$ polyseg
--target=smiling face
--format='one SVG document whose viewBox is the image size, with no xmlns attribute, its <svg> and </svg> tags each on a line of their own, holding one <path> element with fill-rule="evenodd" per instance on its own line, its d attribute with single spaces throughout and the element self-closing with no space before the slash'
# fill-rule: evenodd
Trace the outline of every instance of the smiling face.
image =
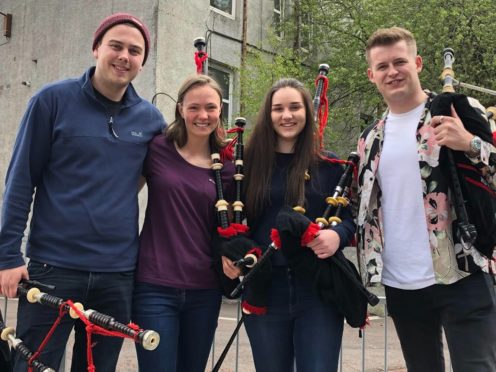
<svg viewBox="0 0 496 372">
<path fill-rule="evenodd" d="M 178 104 L 179 112 L 185 123 L 188 139 L 199 138 L 203 138 L 208 139 L 211 133 L 216 130 L 220 122 L 221 106 L 221 99 L 218 92 L 208 85 L 203 85 L 192 88 L 186 93 L 182 102 Z"/>
<path fill-rule="evenodd" d="M 302 95 L 297 89 L 290 87 L 285 87 L 276 91 L 272 96 L 271 115 L 272 125 L 277 137 L 276 151 L 286 153 L 293 152 L 299 135 L 305 127 L 306 119 L 306 111 Z"/>
<path fill-rule="evenodd" d="M 143 63 L 145 47 L 145 41 L 140 31 L 136 28 L 127 24 L 119 24 L 109 29 L 103 37 L 100 44 L 93 50 L 93 54 L 96 60 L 96 69 L 92 79 L 93 86 L 101 93 L 111 100 L 118 101 L 121 99 L 128 85 L 137 75 L 141 69 Z"/>
<path fill-rule="evenodd" d="M 422 58 L 415 54 L 414 48 L 408 46 L 404 39 L 391 45 L 381 45 L 371 48 L 369 52 L 369 67 L 367 71 L 369 80 L 374 83 L 393 113 L 398 113 L 406 112 L 420 104 L 425 96 L 421 87 L 418 74 L 422 71 Z"/>
</svg>

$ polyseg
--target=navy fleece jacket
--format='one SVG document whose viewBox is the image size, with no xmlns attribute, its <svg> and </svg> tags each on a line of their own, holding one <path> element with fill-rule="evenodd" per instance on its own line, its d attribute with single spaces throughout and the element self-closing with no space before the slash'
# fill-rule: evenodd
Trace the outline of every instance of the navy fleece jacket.
<svg viewBox="0 0 496 372">
<path fill-rule="evenodd" d="M 27 247 L 27 256 L 34 260 L 60 267 L 88 271 L 113 272 L 134 270 L 138 248 L 138 212 L 137 187 L 148 143 L 152 137 L 163 130 L 165 122 L 161 114 L 153 105 L 139 97 L 131 84 L 127 88 L 119 112 L 112 116 L 106 111 L 105 106 L 97 99 L 90 79 L 95 70 L 93 66 L 81 78 L 61 81 L 43 87 L 30 101 L 20 126 L 7 176 L 3 199 L 0 238 L 0 270 L 24 265 L 20 247 L 34 193 L 33 211 Z M 109 122 L 113 122 L 114 134 L 110 129 Z"/>
</svg>

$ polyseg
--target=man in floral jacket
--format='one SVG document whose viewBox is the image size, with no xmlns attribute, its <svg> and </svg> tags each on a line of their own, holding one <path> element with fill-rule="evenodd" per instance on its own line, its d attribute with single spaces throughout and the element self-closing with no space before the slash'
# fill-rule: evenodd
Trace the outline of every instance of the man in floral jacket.
<svg viewBox="0 0 496 372">
<path fill-rule="evenodd" d="M 374 83 L 388 106 L 381 119 L 366 129 L 360 137 L 358 145 L 360 160 L 358 175 L 358 245 L 362 278 L 367 285 L 382 283 L 385 287 L 388 310 L 394 321 L 409 372 L 445 372 L 441 329 L 445 332 L 454 371 L 496 372 L 496 298 L 492 278 L 487 272 L 494 270 L 494 257 L 484 257 L 475 249 L 465 252 L 453 226 L 456 217 L 448 179 L 442 169 L 445 161 L 440 148 L 444 146 L 464 155 L 468 164 L 477 169 L 481 175 L 480 183 L 493 194 L 496 189 L 496 149 L 493 143 L 483 140 L 466 129 L 455 108 L 451 106 L 449 116 L 433 115 L 432 108 L 433 95 L 420 87 L 419 75 L 423 66 L 421 57 L 417 55 L 415 39 L 409 31 L 396 27 L 378 30 L 369 38 L 366 50 L 369 80 Z M 484 124 L 488 125 L 484 108 L 474 99 L 463 97 L 470 108 L 478 113 Z"/>
</svg>

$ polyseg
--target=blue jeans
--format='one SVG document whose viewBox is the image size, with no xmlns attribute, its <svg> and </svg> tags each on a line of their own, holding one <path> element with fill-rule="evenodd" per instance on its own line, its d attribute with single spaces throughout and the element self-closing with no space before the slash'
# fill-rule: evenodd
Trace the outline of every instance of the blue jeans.
<svg viewBox="0 0 496 372">
<path fill-rule="evenodd" d="M 160 342 L 157 349 L 153 351 L 147 351 L 141 348 L 137 348 L 138 363 L 140 371 L 147 372 L 151 371 L 172 372 L 204 372 L 217 325 L 221 302 L 221 289 L 206 289 L 202 290 L 186 289 L 180 289 L 139 282 L 135 284 L 132 318 L 140 327 L 157 331 L 160 335 Z"/>
<path fill-rule="evenodd" d="M 313 291 L 310 283 L 304 282 L 294 275 L 291 271 L 284 267 L 273 267 L 273 276 L 268 298 L 268 310 L 266 316 L 250 315 L 246 317 L 245 326 L 249 339 L 257 372 L 292 372 L 296 361 L 297 372 L 321 372 L 337 371 L 343 330 L 344 317 L 332 305 L 324 305 Z"/>
<path fill-rule="evenodd" d="M 85 309 L 93 309 L 101 313 L 114 317 L 116 321 L 126 324 L 130 321 L 131 300 L 134 278 L 134 272 L 107 273 L 80 271 L 60 268 L 30 260 L 28 267 L 30 278 L 46 284 L 55 285 L 56 289 L 47 293 L 65 300 L 82 303 Z M 71 368 L 73 372 L 87 372 L 86 335 L 85 326 L 82 321 L 73 319 L 66 313 L 39 358 L 43 363 L 58 370 L 71 330 L 75 328 L 75 340 Z M 28 303 L 24 295 L 19 300 L 17 319 L 17 334 L 31 351 L 36 351 L 52 325 L 58 316 L 58 310 L 37 303 L 33 304 Z M 93 334 L 92 339 L 93 346 L 92 350 L 95 367 L 98 372 L 110 372 L 115 370 L 123 339 L 114 337 L 109 337 Z M 23 372 L 27 371 L 27 362 L 14 353 L 15 372 Z"/>
<path fill-rule="evenodd" d="M 394 322 L 408 370 L 410 372 L 445 372 L 442 338 L 442 327 L 444 330 L 454 372 L 496 372 L 496 296 L 492 280 L 488 274 L 479 272 L 450 285 L 434 285 L 418 290 L 403 290 L 385 286 L 388 310 Z"/>
</svg>

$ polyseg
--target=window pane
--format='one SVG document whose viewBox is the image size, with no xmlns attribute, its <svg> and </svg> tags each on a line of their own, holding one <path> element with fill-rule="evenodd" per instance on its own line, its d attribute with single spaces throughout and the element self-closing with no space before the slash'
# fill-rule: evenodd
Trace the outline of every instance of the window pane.
<svg viewBox="0 0 496 372">
<path fill-rule="evenodd" d="M 225 72 L 215 69 L 210 66 L 209 71 L 209 75 L 217 81 L 217 82 L 220 86 L 221 87 L 224 99 L 228 99 L 229 97 L 229 74 Z"/>
<path fill-rule="evenodd" d="M 227 125 L 229 122 L 229 103 L 225 102 L 224 101 L 222 110 L 223 116 L 224 125 Z"/>
<path fill-rule="evenodd" d="M 223 109 L 224 125 L 228 124 L 230 121 L 230 98 L 231 100 L 230 91 L 231 76 L 229 72 L 219 69 L 212 65 L 209 65 L 209 74 L 219 85 L 222 91 L 223 99 Z"/>
<path fill-rule="evenodd" d="M 233 0 L 210 0 L 210 5 L 224 12 L 232 15 Z"/>
</svg>

